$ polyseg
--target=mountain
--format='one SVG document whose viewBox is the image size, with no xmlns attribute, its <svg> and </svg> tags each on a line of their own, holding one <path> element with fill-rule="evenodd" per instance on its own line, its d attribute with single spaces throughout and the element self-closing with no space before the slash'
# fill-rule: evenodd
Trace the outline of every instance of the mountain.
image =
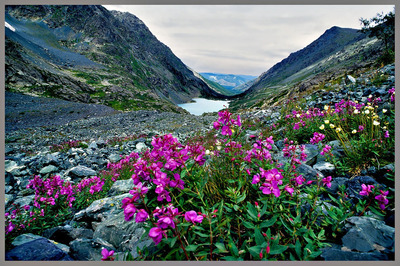
<svg viewBox="0 0 400 266">
<path fill-rule="evenodd" d="M 215 82 L 228 89 L 232 89 L 236 87 L 244 84 L 248 82 L 257 78 L 257 76 L 245 75 L 224 74 L 218 73 L 214 73 L 204 72 L 199 74 L 203 76 L 203 77 L 213 82 Z"/>
<path fill-rule="evenodd" d="M 5 43 L 6 90 L 43 96 L 54 97 L 80 102 L 100 103 L 122 110 L 134 110 L 143 109 L 185 112 L 174 104 L 190 101 L 193 97 L 207 97 L 216 98 L 224 96 L 209 87 L 203 80 L 199 78 L 165 45 L 158 40 L 141 20 L 132 14 L 106 10 L 103 6 L 83 5 L 66 5 L 52 6 L 48 5 L 18 6 L 5 7 L 6 36 Z"/>
<path fill-rule="evenodd" d="M 295 91 L 299 92 L 318 85 L 328 80 L 336 79 L 348 72 L 370 65 L 377 57 L 382 50 L 382 43 L 375 38 L 370 38 L 366 35 L 355 29 L 342 28 L 335 26 L 326 31 L 316 40 L 304 48 L 291 54 L 280 62 L 276 64 L 267 71 L 260 75 L 240 99 L 236 99 L 229 105 L 235 109 L 253 107 L 262 105 L 266 103 L 271 104 Z"/>
</svg>

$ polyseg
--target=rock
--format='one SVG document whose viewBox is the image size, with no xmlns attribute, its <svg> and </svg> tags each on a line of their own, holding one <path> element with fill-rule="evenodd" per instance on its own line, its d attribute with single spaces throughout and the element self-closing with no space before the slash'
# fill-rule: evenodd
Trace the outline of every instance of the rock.
<svg viewBox="0 0 400 266">
<path fill-rule="evenodd" d="M 11 194 L 5 194 L 5 208 L 9 208 L 7 207 L 11 204 L 15 197 L 15 195 Z"/>
<path fill-rule="evenodd" d="M 354 84 L 356 83 L 356 79 L 350 75 L 347 75 L 347 80 Z"/>
<path fill-rule="evenodd" d="M 96 171 L 92 169 L 85 166 L 79 165 L 67 170 L 68 171 L 64 174 L 67 175 L 70 173 L 74 176 L 77 177 L 82 178 L 86 177 L 95 176 L 96 175 Z"/>
<path fill-rule="evenodd" d="M 40 238 L 35 240 L 22 244 L 16 247 L 5 254 L 5 260 L 10 261 L 10 260 L 23 261 L 72 261 L 73 259 L 66 253 L 48 240 L 44 238 Z"/>
<path fill-rule="evenodd" d="M 127 193 L 134 188 L 134 185 L 131 179 L 127 179 L 129 180 L 118 180 L 113 184 L 108 193 L 109 196 L 113 196 L 118 195 L 125 193 Z"/>
<path fill-rule="evenodd" d="M 16 199 L 14 202 L 14 204 L 16 204 L 22 207 L 23 206 L 28 205 L 32 205 L 35 197 L 35 195 L 29 195 L 31 196 L 27 196 L 20 198 Z"/>
<path fill-rule="evenodd" d="M 93 231 L 89 229 L 79 228 L 72 228 L 71 226 L 65 225 L 67 226 L 59 226 L 49 229 L 48 229 L 43 232 L 43 236 L 49 239 L 51 239 L 57 242 L 69 245 L 70 242 L 78 238 L 92 238 L 93 236 Z"/>
<path fill-rule="evenodd" d="M 353 178 L 349 180 L 348 179 L 347 186 L 347 191 L 346 191 L 349 197 L 353 197 L 361 199 L 364 196 L 359 195 L 359 193 L 362 189 L 361 185 L 363 184 L 370 185 L 374 185 L 376 186 L 378 184 L 376 180 L 369 176 L 357 176 Z"/>
<path fill-rule="evenodd" d="M 141 142 L 137 143 L 136 146 L 137 152 L 141 152 L 146 149 L 148 148 L 145 143 Z"/>
<path fill-rule="evenodd" d="M 44 175 L 55 172 L 59 169 L 55 166 L 53 165 L 49 165 L 43 168 L 39 171 L 40 174 Z"/>
<path fill-rule="evenodd" d="M 42 236 L 36 235 L 29 233 L 25 234 L 23 234 L 16 237 L 11 244 L 15 247 L 34 240 L 42 238 L 42 239 L 46 239 L 46 238 Z M 69 247 L 68 246 L 57 242 L 52 240 L 48 239 L 51 243 L 55 244 L 55 245 L 66 253 L 68 254 L 70 251 Z"/>
<path fill-rule="evenodd" d="M 98 147 L 97 143 L 94 141 L 92 142 L 91 143 L 88 147 L 88 149 L 96 150 Z"/>
<path fill-rule="evenodd" d="M 75 214 L 74 219 L 72 220 L 79 221 L 89 221 L 87 222 L 96 221 L 100 221 L 104 219 L 109 215 L 123 211 L 121 205 L 122 200 L 126 197 L 132 197 L 132 195 L 128 193 L 122 195 L 105 198 L 94 201 L 89 207 Z"/>
<path fill-rule="evenodd" d="M 113 163 L 115 163 L 121 160 L 121 156 L 118 154 L 112 154 L 107 158 Z"/>
<path fill-rule="evenodd" d="M 136 223 L 134 220 L 127 222 L 124 217 L 124 212 L 117 213 L 119 214 L 109 216 L 109 218 L 103 222 L 98 225 L 94 233 L 94 238 L 99 238 L 103 239 L 113 245 L 117 249 L 123 251 L 136 251 L 136 247 L 140 242 L 144 245 L 144 242 L 140 240 L 145 230 L 142 223 Z M 153 242 L 150 238 L 146 236 L 146 246 L 150 245 Z"/>
<path fill-rule="evenodd" d="M 319 153 L 318 145 L 308 144 L 303 145 L 305 146 L 304 153 L 308 154 L 306 159 L 305 164 L 309 165 L 313 165 L 316 161 L 317 157 Z"/>
<path fill-rule="evenodd" d="M 346 186 L 348 179 L 349 178 L 341 177 L 336 177 L 338 178 L 333 178 L 331 182 L 331 186 L 330 188 L 326 188 L 327 191 L 333 194 L 336 194 L 338 192 L 339 188 L 341 185 L 345 185 Z"/>
<path fill-rule="evenodd" d="M 346 226 L 351 228 L 342 239 L 343 245 L 344 246 L 351 250 L 354 250 L 362 252 L 369 252 L 374 250 L 383 251 L 387 250 L 388 253 L 394 253 L 394 238 L 395 228 L 385 225 L 384 221 L 377 220 L 373 218 L 367 217 L 358 217 L 354 216 L 347 219 L 348 224 Z"/>
<path fill-rule="evenodd" d="M 324 178 L 324 175 L 319 171 L 315 169 L 314 169 L 310 166 L 303 163 L 296 167 L 298 168 L 296 169 L 299 174 L 303 175 L 303 176 L 306 180 L 307 181 L 313 180 L 317 180 L 318 176 L 321 178 Z"/>
<path fill-rule="evenodd" d="M 321 172 L 326 176 L 333 175 L 336 169 L 334 165 L 329 162 L 324 161 L 320 161 L 322 162 L 319 162 L 314 165 L 313 164 L 313 169 L 317 170 Z"/>
<path fill-rule="evenodd" d="M 327 261 L 375 261 L 388 260 L 388 256 L 384 254 L 382 254 L 378 252 L 370 253 L 366 253 L 354 252 L 343 249 L 339 246 L 337 245 L 333 245 L 333 247 L 330 247 L 322 249 L 323 252 L 320 256 Z"/>
<path fill-rule="evenodd" d="M 104 247 L 108 250 L 115 250 L 115 249 L 112 245 L 101 239 L 87 239 L 83 238 L 81 239 L 77 239 L 71 242 L 70 245 L 71 252 L 70 253 L 72 258 L 76 260 L 83 261 L 100 261 L 102 257 L 102 256 L 101 252 Z"/>
</svg>

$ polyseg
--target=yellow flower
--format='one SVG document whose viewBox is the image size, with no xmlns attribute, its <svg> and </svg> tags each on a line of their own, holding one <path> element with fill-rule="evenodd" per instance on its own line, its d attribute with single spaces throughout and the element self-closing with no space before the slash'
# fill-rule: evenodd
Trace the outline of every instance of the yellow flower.
<svg viewBox="0 0 400 266">
<path fill-rule="evenodd" d="M 368 109 L 364 111 L 365 114 L 369 114 L 370 112 Z"/>
<path fill-rule="evenodd" d="M 385 126 L 384 125 L 383 130 L 386 130 L 388 128 Z"/>
<path fill-rule="evenodd" d="M 328 110 L 329 108 L 329 106 L 325 105 L 324 108 L 324 110 Z"/>
<path fill-rule="evenodd" d="M 310 114 L 308 110 L 306 113 L 308 116 Z"/>
<path fill-rule="evenodd" d="M 336 127 L 336 132 L 340 132 L 342 130 L 339 126 L 337 129 Z"/>
<path fill-rule="evenodd" d="M 358 133 L 357 132 L 357 130 L 355 129 L 351 132 L 354 134 Z"/>
<path fill-rule="evenodd" d="M 382 109 L 382 112 L 385 113 L 387 112 L 387 109 Z"/>
<path fill-rule="evenodd" d="M 324 122 L 325 124 L 329 124 L 329 120 L 325 120 Z"/>
<path fill-rule="evenodd" d="M 334 126 L 336 125 L 330 124 L 330 128 L 332 128 L 332 129 L 336 127 Z"/>
<path fill-rule="evenodd" d="M 217 150 L 221 150 L 221 146 L 217 146 Z"/>
<path fill-rule="evenodd" d="M 322 124 L 319 128 L 322 130 L 324 130 L 325 126 L 323 125 Z"/>
<path fill-rule="evenodd" d="M 373 125 L 377 126 L 380 125 L 380 122 L 374 120 L 373 123 Z"/>
<path fill-rule="evenodd" d="M 112 203 L 110 203 L 110 206 L 113 207 L 115 205 Z"/>
</svg>

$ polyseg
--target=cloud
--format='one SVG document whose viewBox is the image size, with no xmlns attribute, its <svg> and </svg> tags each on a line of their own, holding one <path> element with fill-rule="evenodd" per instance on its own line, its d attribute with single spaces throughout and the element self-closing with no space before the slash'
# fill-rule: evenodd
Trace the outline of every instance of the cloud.
<svg viewBox="0 0 400 266">
<path fill-rule="evenodd" d="M 147 5 L 133 5 L 131 6 L 104 6 L 111 10 L 117 10 L 130 12 L 142 20 L 156 37 L 165 44 L 187 65 L 198 72 L 211 72 L 259 75 L 294 52 L 303 48 L 322 35 L 325 31 L 333 26 L 352 28 L 360 28 L 360 17 L 369 18 L 381 12 L 393 11 L 393 5 L 380 6 L 376 5 L 320 5 L 316 6 L 304 5 L 212 5 Z"/>
</svg>

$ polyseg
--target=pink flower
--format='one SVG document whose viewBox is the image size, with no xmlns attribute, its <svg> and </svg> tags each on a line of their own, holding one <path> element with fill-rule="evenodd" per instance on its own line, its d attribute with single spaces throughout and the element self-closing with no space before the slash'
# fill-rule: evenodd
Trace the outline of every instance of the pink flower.
<svg viewBox="0 0 400 266">
<path fill-rule="evenodd" d="M 372 193 L 372 189 L 375 187 L 372 185 L 368 185 L 362 184 L 361 187 L 362 187 L 362 191 L 359 192 L 360 195 L 364 196 L 368 196 L 370 192 L 371 193 Z"/>
<path fill-rule="evenodd" d="M 297 176 L 296 176 L 295 180 L 298 186 L 302 184 L 304 181 L 305 183 L 305 178 L 301 175 Z"/>
<path fill-rule="evenodd" d="M 313 144 L 317 144 L 325 138 L 325 135 L 317 132 L 314 132 L 314 134 L 312 138 L 310 139 L 310 143 Z"/>
<path fill-rule="evenodd" d="M 330 176 L 327 177 L 322 179 L 323 184 L 327 186 L 329 188 L 331 187 L 331 183 L 332 177 Z"/>
<path fill-rule="evenodd" d="M 135 220 L 137 224 L 138 223 L 145 222 L 149 216 L 149 214 L 143 209 L 141 209 L 137 212 Z"/>
<path fill-rule="evenodd" d="M 254 184 L 256 184 L 260 182 L 260 178 L 259 174 L 257 174 L 253 176 L 253 179 L 251 183 Z"/>
<path fill-rule="evenodd" d="M 290 187 L 287 185 L 286 185 L 284 189 L 286 191 L 291 195 L 289 196 L 292 196 L 294 191 L 294 189 Z"/>
<path fill-rule="evenodd" d="M 130 204 L 129 204 L 125 206 L 124 211 L 125 220 L 127 221 L 131 221 L 132 220 L 134 215 L 137 210 L 135 206 L 136 205 Z"/>
<path fill-rule="evenodd" d="M 227 135 L 231 136 L 232 135 L 232 131 L 229 126 L 225 125 L 227 126 L 223 126 L 222 129 L 221 134 L 223 135 Z"/>
<path fill-rule="evenodd" d="M 219 130 L 219 129 L 221 126 L 219 122 L 217 121 L 216 120 L 213 124 L 214 129 Z"/>
<path fill-rule="evenodd" d="M 185 218 L 188 222 L 192 222 L 194 224 L 196 223 L 194 222 L 201 223 L 203 219 L 203 216 L 201 215 L 197 215 L 197 213 L 193 210 L 186 212 L 185 214 Z"/>
<path fill-rule="evenodd" d="M 388 195 L 389 191 L 384 191 L 380 190 L 381 192 L 382 193 L 374 198 L 378 201 L 379 208 L 380 206 L 381 210 L 384 210 L 385 208 L 385 204 L 386 206 L 389 202 L 389 200 L 385 197 Z"/>
<path fill-rule="evenodd" d="M 386 131 L 384 134 L 385 139 L 386 138 L 389 138 L 389 131 Z"/>
<path fill-rule="evenodd" d="M 157 245 L 161 242 L 163 235 L 166 237 L 166 231 L 161 229 L 162 228 L 154 227 L 150 229 L 149 233 L 149 237 L 152 238 L 155 244 L 156 245 Z"/>
<path fill-rule="evenodd" d="M 364 126 L 360 125 L 359 128 L 358 132 L 359 131 L 360 132 L 364 130 Z"/>
<path fill-rule="evenodd" d="M 325 146 L 321 152 L 320 154 L 323 155 L 327 153 L 329 153 L 330 149 L 331 151 L 331 146 L 327 145 L 325 145 Z"/>
<path fill-rule="evenodd" d="M 271 193 L 275 195 L 275 197 L 279 197 L 280 195 L 280 191 L 278 186 L 278 182 L 277 181 L 273 181 L 270 183 L 263 183 L 261 187 L 259 188 L 261 189 L 263 194 L 271 194 Z"/>
<path fill-rule="evenodd" d="M 104 261 L 112 261 L 115 259 L 112 257 L 114 254 L 114 250 L 112 250 L 108 251 L 107 249 L 103 248 L 101 254 L 102 252 L 102 256 L 103 256 L 101 260 Z"/>
</svg>

